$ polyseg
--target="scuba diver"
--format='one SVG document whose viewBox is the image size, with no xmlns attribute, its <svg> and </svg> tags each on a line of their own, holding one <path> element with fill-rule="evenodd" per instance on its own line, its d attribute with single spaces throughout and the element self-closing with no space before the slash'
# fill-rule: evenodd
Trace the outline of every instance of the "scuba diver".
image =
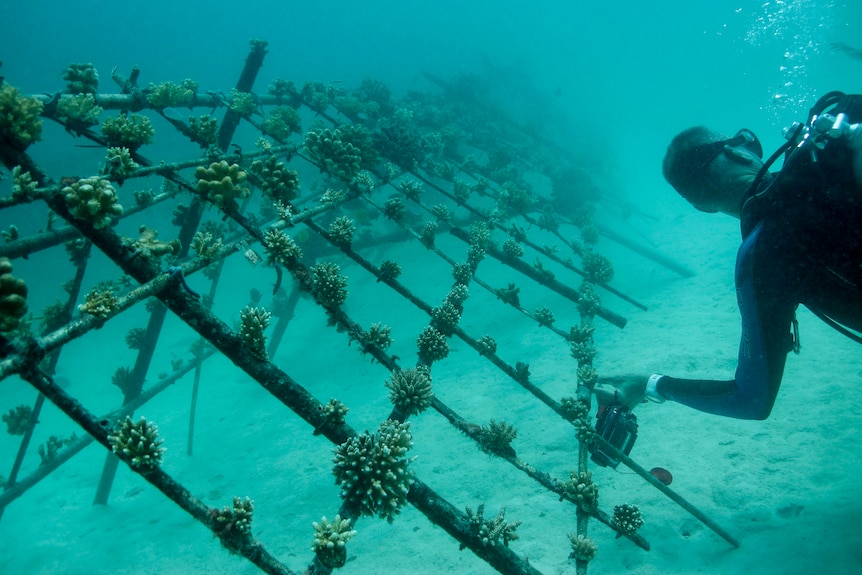
<svg viewBox="0 0 862 575">
<path fill-rule="evenodd" d="M 801 303 L 828 324 L 862 344 L 862 340 L 856 332 L 862 330 L 862 125 L 862 96 L 830 92 L 811 109 L 808 124 L 795 123 L 784 132 L 788 141 L 764 162 L 760 142 L 750 130 L 741 130 L 729 138 L 703 127 L 690 128 L 677 135 L 669 145 L 663 164 L 663 176 L 681 196 L 700 211 L 724 213 L 740 219 L 742 236 L 735 269 L 737 297 L 742 319 L 742 332 L 735 378 L 723 380 L 688 379 L 660 374 L 601 378 L 594 390 L 601 406 L 596 430 L 607 438 L 625 435 L 606 428 L 610 425 L 624 425 L 626 412 L 646 398 L 655 402 L 674 401 L 701 411 L 735 418 L 761 420 L 768 418 L 778 394 L 788 352 L 800 350 L 795 310 Z M 770 173 L 772 163 L 784 154 L 782 170 Z M 602 408 L 615 407 L 614 420 L 608 420 Z M 629 451 L 634 438 L 628 437 L 626 446 Z"/>
</svg>

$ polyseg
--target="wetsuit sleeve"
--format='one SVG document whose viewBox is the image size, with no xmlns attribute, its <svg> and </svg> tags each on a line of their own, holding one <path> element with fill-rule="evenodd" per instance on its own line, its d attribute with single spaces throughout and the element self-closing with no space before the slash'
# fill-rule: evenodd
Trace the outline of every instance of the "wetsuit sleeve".
<svg viewBox="0 0 862 575">
<path fill-rule="evenodd" d="M 657 386 L 658 392 L 666 398 L 705 412 L 742 419 L 765 419 L 771 412 L 782 378 L 787 354 L 791 348 L 790 326 L 795 306 L 781 277 L 757 260 L 758 241 L 761 231 L 759 226 L 747 238 L 740 248 L 737 259 L 736 276 L 737 297 L 742 319 L 742 332 L 735 378 L 731 380 L 702 380 L 662 377 Z"/>
</svg>

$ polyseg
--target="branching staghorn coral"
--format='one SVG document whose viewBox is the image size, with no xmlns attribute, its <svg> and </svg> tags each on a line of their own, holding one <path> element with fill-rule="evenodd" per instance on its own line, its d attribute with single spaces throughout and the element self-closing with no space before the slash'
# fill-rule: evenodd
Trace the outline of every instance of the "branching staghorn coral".
<svg viewBox="0 0 862 575">
<path fill-rule="evenodd" d="M 99 121 L 98 117 L 104 109 L 96 104 L 94 94 L 86 94 L 68 95 L 60 98 L 57 105 L 57 111 L 59 116 L 66 124 L 67 129 L 74 132 L 78 132 L 85 128 L 97 125 Z"/>
<path fill-rule="evenodd" d="M 547 307 L 543 307 L 536 310 L 534 315 L 536 319 L 540 326 L 550 326 L 554 323 L 555 319 L 553 312 Z"/>
<path fill-rule="evenodd" d="M 434 398 L 430 373 L 426 368 L 420 366 L 414 369 L 410 368 L 391 373 L 391 379 L 385 382 L 386 387 L 390 390 L 389 399 L 398 410 L 405 416 L 416 415 L 426 410 L 431 404 Z"/>
<path fill-rule="evenodd" d="M 190 106 L 193 104 L 197 87 L 195 82 L 186 79 L 180 86 L 170 81 L 157 84 L 152 84 L 144 90 L 147 101 L 154 109 L 161 110 L 170 107 L 181 107 Z"/>
<path fill-rule="evenodd" d="M 592 282 L 601 284 L 610 282 L 614 275 L 613 265 L 608 258 L 593 251 L 588 251 L 583 255 L 582 262 L 587 279 Z"/>
<path fill-rule="evenodd" d="M 317 302 L 324 307 L 330 309 L 336 308 L 344 302 L 348 294 L 346 287 L 348 279 L 340 274 L 340 268 L 337 264 L 329 262 L 322 262 L 311 268 L 312 280 L 312 294 Z"/>
<path fill-rule="evenodd" d="M 223 243 L 221 238 L 214 238 L 212 232 L 208 231 L 198 231 L 194 237 L 191 246 L 199 258 L 205 261 L 213 259 L 220 253 Z"/>
<path fill-rule="evenodd" d="M 134 152 L 143 145 L 152 143 L 155 131 L 148 117 L 137 114 L 126 114 L 113 118 L 107 118 L 102 122 L 101 129 L 109 147 L 124 147 Z"/>
<path fill-rule="evenodd" d="M 356 229 L 354 223 L 349 217 L 343 216 L 339 216 L 329 226 L 328 232 L 333 242 L 339 246 L 344 247 L 349 247 L 353 239 Z"/>
<path fill-rule="evenodd" d="M 419 362 L 427 366 L 431 366 L 434 361 L 438 361 L 446 358 L 449 353 L 449 347 L 445 336 L 438 330 L 431 326 L 426 326 L 417 338 L 418 358 Z"/>
<path fill-rule="evenodd" d="M 419 233 L 419 240 L 425 247 L 430 249 L 434 247 L 435 243 L 435 238 L 438 227 L 438 223 L 436 222 L 430 221 L 425 223 Z"/>
<path fill-rule="evenodd" d="M 263 361 L 268 361 L 269 357 L 266 348 L 266 338 L 263 331 L 268 327 L 271 320 L 271 313 L 263 308 L 248 306 L 241 311 L 241 317 L 240 338 L 243 342 L 248 350 L 254 357 Z"/>
<path fill-rule="evenodd" d="M 302 259 L 303 254 L 301 249 L 292 238 L 281 230 L 277 229 L 269 229 L 265 233 L 263 244 L 267 258 L 266 259 L 268 265 L 283 265 L 289 269 L 293 268 L 298 261 Z"/>
<path fill-rule="evenodd" d="M 96 230 L 110 225 L 114 218 L 123 215 L 123 208 L 118 202 L 117 193 L 108 180 L 95 177 L 81 179 L 65 187 L 61 191 L 65 198 L 69 211 L 74 218 L 90 222 Z"/>
<path fill-rule="evenodd" d="M 492 418 L 488 425 L 482 426 L 479 435 L 480 446 L 488 452 L 499 455 L 514 455 L 514 450 L 510 445 L 517 435 L 516 429 L 510 424 L 503 421 L 497 422 Z"/>
<path fill-rule="evenodd" d="M 225 548 L 234 553 L 246 545 L 252 543 L 251 523 L 253 519 L 254 506 L 253 501 L 248 497 L 242 498 L 234 496 L 232 507 L 223 506 L 221 510 L 211 509 L 210 513 L 213 519 L 213 532 L 218 537 Z"/>
<path fill-rule="evenodd" d="M 136 423 L 128 416 L 119 422 L 112 433 L 108 437 L 108 441 L 116 455 L 131 465 L 134 469 L 145 472 L 154 470 L 161 464 L 163 453 L 167 450 L 161 447 L 163 442 L 158 436 L 158 427 L 154 424 L 149 422 L 142 416 Z"/>
<path fill-rule="evenodd" d="M 408 423 L 400 423 L 390 420 L 382 422 L 374 435 L 367 433 L 352 437 L 335 448 L 334 466 L 333 471 L 337 484 L 342 486 L 341 495 L 345 502 L 363 515 L 376 515 L 391 522 L 406 501 L 406 495 L 413 481 L 413 474 L 408 468 L 413 459 L 405 456 L 413 444 Z"/>
<path fill-rule="evenodd" d="M 345 565 L 347 557 L 346 544 L 357 532 L 351 529 L 351 519 L 343 519 L 337 514 L 331 523 L 324 515 L 320 522 L 313 522 L 315 533 L 312 548 L 320 562 L 325 566 L 331 568 L 338 568 Z"/>
<path fill-rule="evenodd" d="M 452 302 L 446 301 L 441 306 L 433 308 L 431 312 L 431 325 L 441 333 L 446 336 L 451 336 L 461 318 L 461 314 L 458 308 Z"/>
<path fill-rule="evenodd" d="M 388 349 L 392 342 L 391 331 L 390 327 L 379 323 L 375 323 L 370 326 L 368 330 L 363 332 L 360 337 L 360 341 L 363 353 L 369 352 L 372 348 L 376 348 L 383 352 Z"/>
<path fill-rule="evenodd" d="M 402 271 L 400 266 L 397 262 L 386 260 L 381 263 L 377 277 L 377 281 L 389 282 L 396 279 L 401 275 Z"/>
<path fill-rule="evenodd" d="M 469 506 L 465 510 L 472 530 L 479 538 L 483 545 L 495 545 L 502 542 L 504 546 L 508 547 L 510 541 L 516 540 L 520 537 L 515 532 L 521 521 L 507 523 L 505 520 L 505 508 L 502 508 L 494 520 L 485 519 L 484 514 L 485 505 L 480 503 L 475 514 Z"/>
</svg>

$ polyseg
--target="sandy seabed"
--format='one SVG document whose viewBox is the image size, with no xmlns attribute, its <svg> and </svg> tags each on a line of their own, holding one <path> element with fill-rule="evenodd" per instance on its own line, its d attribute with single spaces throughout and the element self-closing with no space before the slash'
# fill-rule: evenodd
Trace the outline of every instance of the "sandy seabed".
<svg viewBox="0 0 862 575">
<path fill-rule="evenodd" d="M 603 510 L 620 503 L 637 503 L 646 521 L 640 532 L 652 545 L 648 553 L 594 521 L 589 532 L 600 548 L 590 573 L 657 575 L 707 573 L 762 575 L 862 573 L 862 450 L 858 445 L 862 413 L 862 350 L 802 309 L 799 313 L 803 351 L 790 356 L 778 402 L 768 421 L 750 422 L 711 416 L 671 403 L 638 407 L 640 434 L 631 456 L 644 467 L 664 466 L 674 474 L 672 487 L 740 541 L 736 549 L 630 471 L 593 468 Z M 168 449 L 163 468 L 211 507 L 228 505 L 234 495 L 255 500 L 254 535 L 285 564 L 300 574 L 311 559 L 311 522 L 335 514 L 341 501 L 331 471 L 332 445 L 226 360 L 217 357 L 204 365 L 193 457 L 185 455 L 191 375 L 169 388 L 137 413 L 157 422 Z M 0 574 L 256 574 L 254 565 L 225 551 L 211 533 L 121 464 L 108 506 L 91 505 L 106 451 L 94 443 L 12 504 L 0 520 Z M 603 293 L 603 304 L 629 318 L 622 331 L 597 318 L 598 371 L 603 374 L 660 372 L 680 376 L 728 377 L 734 369 L 739 323 L 732 280 L 738 233 L 735 222 L 689 213 L 649 225 L 643 241 L 696 271 L 693 278 L 682 278 L 605 241 L 598 248 L 617 264 L 615 286 L 650 307 L 646 313 Z M 489 515 L 505 506 L 507 519 L 523 521 L 511 548 L 545 574 L 575 573 L 566 534 L 574 529 L 575 509 L 498 459 L 486 455 L 435 412 L 412 418 L 416 475 L 458 508 L 485 503 Z M 450 358 L 434 366 L 435 394 L 470 421 L 507 420 L 519 430 L 513 445 L 522 459 L 564 481 L 575 466 L 577 446 L 572 428 L 459 340 L 452 340 Z M 324 403 L 334 396 L 350 407 L 348 421 L 357 431 L 374 430 L 390 408 L 383 383 L 388 373 L 347 345 L 347 337 L 326 326 L 324 312 L 303 298 L 274 361 Z M 410 506 L 391 525 L 380 519 L 361 518 L 342 573 L 486 574 L 495 572 Z M 555 398 L 573 394 L 575 364 L 564 341 L 472 285 L 461 326 L 474 337 L 492 333 L 506 362 L 529 362 L 533 382 Z M 57 378 L 94 413 L 107 413 L 121 401 L 118 390 L 109 384 L 114 369 L 135 359 L 121 340 L 127 329 L 144 325 L 145 314 L 137 309 L 64 349 Z M 393 349 L 405 366 L 414 361 L 413 341 L 427 321 L 353 264 L 343 266 L 352 293 L 378 294 L 348 299 L 345 310 L 364 326 L 378 320 L 393 327 Z M 434 306 L 446 295 L 450 275 L 420 247 L 398 246 L 364 254 L 372 260 L 395 259 L 404 266 L 403 282 Z M 231 261 L 215 310 L 231 324 L 246 303 L 249 286 L 272 284 L 271 272 Z M 153 372 L 168 370 L 170 358 L 183 358 L 196 336 L 174 317 L 166 324 Z M 34 447 L 54 434 L 65 437 L 79 430 L 51 405 L 44 411 L 23 474 L 39 465 Z M 563 327 L 578 321 L 572 303 L 524 284 L 520 299 L 525 308 L 551 307 Z M 34 401 L 34 390 L 13 377 L 2 383 L 3 409 Z M 483 279 L 495 285 L 528 283 L 494 265 Z M 11 462 L 18 445 L 18 437 L 0 435 L 0 460 Z M 463 255 L 465 245 L 441 237 L 440 248 Z"/>
</svg>

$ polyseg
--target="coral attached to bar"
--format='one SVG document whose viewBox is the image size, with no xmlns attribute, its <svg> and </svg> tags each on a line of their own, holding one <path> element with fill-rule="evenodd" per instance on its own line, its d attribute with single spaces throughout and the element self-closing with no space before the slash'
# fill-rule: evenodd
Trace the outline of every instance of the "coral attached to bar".
<svg viewBox="0 0 862 575">
<path fill-rule="evenodd" d="M 212 162 L 209 167 L 200 166 L 196 169 L 195 176 L 198 180 L 197 185 L 197 190 L 205 200 L 214 204 L 225 212 L 234 212 L 239 208 L 238 199 L 244 199 L 250 195 L 249 189 L 243 185 L 246 181 L 247 175 L 238 164 L 229 164 L 224 159 L 219 162 Z"/>
<path fill-rule="evenodd" d="M 211 260 L 220 253 L 223 243 L 221 238 L 214 238 L 211 232 L 205 231 L 200 231 L 195 234 L 191 246 L 201 260 Z"/>
<path fill-rule="evenodd" d="M 304 146 L 315 162 L 322 171 L 344 181 L 349 181 L 358 174 L 361 168 L 361 151 L 348 142 L 342 141 L 340 129 L 331 130 L 327 128 L 315 131 L 309 131 L 305 137 Z"/>
<path fill-rule="evenodd" d="M 96 69 L 92 63 L 74 63 L 69 65 L 63 74 L 63 79 L 67 81 L 66 93 L 71 94 L 93 94 L 97 91 L 99 83 L 99 75 Z"/>
<path fill-rule="evenodd" d="M 301 249 L 292 238 L 281 230 L 275 229 L 268 229 L 265 234 L 263 243 L 264 249 L 267 255 L 267 265 L 274 265 L 278 264 L 286 266 L 289 269 L 293 268 L 298 261 L 302 259 L 303 254 Z"/>
<path fill-rule="evenodd" d="M 426 368 L 421 366 L 414 369 L 406 369 L 392 373 L 391 378 L 385 382 L 386 387 L 390 390 L 389 399 L 398 410 L 405 416 L 418 414 L 426 410 L 431 404 L 434 398 L 430 373 Z"/>
<path fill-rule="evenodd" d="M 65 121 L 67 129 L 72 131 L 76 131 L 93 126 L 99 123 L 98 117 L 104 109 L 97 105 L 93 94 L 78 94 L 65 96 L 60 98 L 57 107 L 57 111 L 61 119 Z"/>
<path fill-rule="evenodd" d="M 301 130 L 301 120 L 299 114 L 292 107 L 284 106 L 278 106 L 270 111 L 262 123 L 262 129 L 263 133 L 281 142 L 287 140 L 291 133 L 299 133 Z"/>
<path fill-rule="evenodd" d="M 24 151 L 28 146 L 41 139 L 42 123 L 39 117 L 44 105 L 37 99 L 21 95 L 17 89 L 7 83 L 0 86 L 0 141 L 20 151 Z"/>
<path fill-rule="evenodd" d="M 333 243 L 341 247 L 348 247 L 352 241 L 356 230 L 354 223 L 349 217 L 343 216 L 339 216 L 329 226 L 328 232 Z"/>
<path fill-rule="evenodd" d="M 571 471 L 570 478 L 561 485 L 565 495 L 575 502 L 581 510 L 587 513 L 592 513 L 596 511 L 598 507 L 598 486 L 593 482 L 591 472 L 587 472 L 583 471 L 579 472 Z"/>
<path fill-rule="evenodd" d="M 36 192 L 38 188 L 38 183 L 32 180 L 32 176 L 29 171 L 22 171 L 21 166 L 16 166 L 12 168 L 12 177 L 13 181 L 12 192 L 12 197 L 16 199 L 27 199 L 35 197 Z"/>
<path fill-rule="evenodd" d="M 116 191 L 108 180 L 95 177 L 81 179 L 65 187 L 61 191 L 65 198 L 69 211 L 74 218 L 90 222 L 96 230 L 110 225 L 114 217 L 120 217 L 123 213 L 123 207 L 119 204 Z"/>
<path fill-rule="evenodd" d="M 148 117 L 137 114 L 128 114 L 106 119 L 102 122 L 101 129 L 109 147 L 124 147 L 134 152 L 143 145 L 152 143 L 155 131 Z"/>
<path fill-rule="evenodd" d="M 515 454 L 514 450 L 510 445 L 517 435 L 516 429 L 510 424 L 503 421 L 497 422 L 492 418 L 488 425 L 482 426 L 479 435 L 480 446 L 487 451 L 494 454 L 507 456 Z"/>
<path fill-rule="evenodd" d="M 329 262 L 322 262 L 311 268 L 312 278 L 312 294 L 317 302 L 324 307 L 330 309 L 336 308 L 342 304 L 346 299 L 348 292 L 346 288 L 347 282 L 347 278 L 340 274 L 340 268 L 337 264 Z"/>
<path fill-rule="evenodd" d="M 40 464 L 43 465 L 50 463 L 57 455 L 62 448 L 69 445 L 77 439 L 77 437 L 74 433 L 69 437 L 64 439 L 52 434 L 47 441 L 39 446 L 37 450 L 41 460 Z"/>
<path fill-rule="evenodd" d="M 588 562 L 594 559 L 598 550 L 597 544 L 590 538 L 570 532 L 568 536 L 572 546 L 572 553 L 570 554 L 570 558 L 580 561 Z"/>
<path fill-rule="evenodd" d="M 375 323 L 370 326 L 368 331 L 362 333 L 361 340 L 363 348 L 363 353 L 370 351 L 372 347 L 376 348 L 382 351 L 388 349 L 392 342 L 391 331 L 390 327 L 379 323 Z"/>
<path fill-rule="evenodd" d="M 540 326 L 550 326 L 554 323 L 555 319 L 553 312 L 547 307 L 543 307 L 536 310 L 534 315 Z"/>
<path fill-rule="evenodd" d="M 144 91 L 148 103 L 155 109 L 160 110 L 170 107 L 183 107 L 190 106 L 194 103 L 195 93 L 193 84 L 184 81 L 181 86 L 169 81 L 157 84 L 152 84 Z"/>
<path fill-rule="evenodd" d="M 124 147 L 111 147 L 107 149 L 106 158 L 106 165 L 104 171 L 105 175 L 121 184 L 128 178 L 135 173 L 139 166 L 133 159 L 129 149 Z"/>
<path fill-rule="evenodd" d="M 289 202 L 296 198 L 300 185 L 297 172 L 286 167 L 284 162 L 278 162 L 275 156 L 270 156 L 265 160 L 255 160 L 251 166 L 251 171 L 261 179 L 261 191 L 273 201 L 285 203 Z"/>
<path fill-rule="evenodd" d="M 614 275 L 614 269 L 610 260 L 606 257 L 593 251 L 589 251 L 583 255 L 582 262 L 587 279 L 592 282 L 602 284 L 610 282 Z"/>
<path fill-rule="evenodd" d="M 145 258 L 158 258 L 167 255 L 178 255 L 181 249 L 181 244 L 178 238 L 167 242 L 163 242 L 157 239 L 158 235 L 157 230 L 141 225 L 139 228 L 140 235 L 138 239 L 131 243 L 131 248 Z"/>
<path fill-rule="evenodd" d="M 449 347 L 445 336 L 438 330 L 431 326 L 426 326 L 417 339 L 418 355 L 419 362 L 425 365 L 429 366 L 435 361 L 445 359 L 449 353 Z"/>
<path fill-rule="evenodd" d="M 8 258 L 2 257 L 0 261 L 0 332 L 10 332 L 18 327 L 21 319 L 28 311 L 26 300 L 28 290 L 24 281 L 13 276 L 12 272 L 13 268 Z"/>
<path fill-rule="evenodd" d="M 618 531 L 617 537 L 624 535 L 634 535 L 644 523 L 641 513 L 637 505 L 630 504 L 615 505 L 611 522 L 613 527 Z"/>
<path fill-rule="evenodd" d="M 431 312 L 431 325 L 444 335 L 451 336 L 461 318 L 459 310 L 453 303 L 446 301 L 441 306 L 433 308 Z"/>
<path fill-rule="evenodd" d="M 240 337 L 249 352 L 256 358 L 266 362 L 269 358 L 266 348 L 266 338 L 263 331 L 268 327 L 271 319 L 271 313 L 261 307 L 252 307 L 248 306 L 241 311 L 241 318 Z"/>
<path fill-rule="evenodd" d="M 497 347 L 496 342 L 492 336 L 488 335 L 484 335 L 477 340 L 478 345 L 480 349 L 479 351 L 480 355 L 487 355 L 496 353 Z"/>
<path fill-rule="evenodd" d="M 257 100 L 253 94 L 232 89 L 229 99 L 229 108 L 238 114 L 243 117 L 250 117 L 258 108 Z"/>
<path fill-rule="evenodd" d="M 313 522 L 315 534 L 312 549 L 322 564 L 328 568 L 341 568 L 346 562 L 347 556 L 346 544 L 357 532 L 351 529 L 351 519 L 343 519 L 337 514 L 331 523 L 324 515 L 320 522 Z"/>
<path fill-rule="evenodd" d="M 29 427 L 33 418 L 33 412 L 32 408 L 26 405 L 19 405 L 2 416 L 2 421 L 6 423 L 8 433 L 12 435 L 24 435 Z"/>
<path fill-rule="evenodd" d="M 204 148 L 215 145 L 217 142 L 218 124 L 216 119 L 209 115 L 202 115 L 199 117 L 192 116 L 188 118 L 191 136 L 194 141 Z"/>
<path fill-rule="evenodd" d="M 512 239 L 509 239 L 504 242 L 502 247 L 504 258 L 508 261 L 515 261 L 521 258 L 524 253 L 524 248 L 516 241 Z"/>
<path fill-rule="evenodd" d="M 413 459 L 405 456 L 413 444 L 408 423 L 400 423 L 390 420 L 383 421 L 375 434 L 365 433 L 352 437 L 335 448 L 334 466 L 333 471 L 337 484 L 342 486 L 341 495 L 346 503 L 365 515 L 376 515 L 391 522 L 406 501 L 406 495 L 413 481 L 413 475 L 408 467 Z"/>
<path fill-rule="evenodd" d="M 78 306 L 78 310 L 83 313 L 87 313 L 96 317 L 104 319 L 116 312 L 119 308 L 119 301 L 112 290 L 100 288 L 96 287 L 85 296 L 85 303 Z"/>
<path fill-rule="evenodd" d="M 377 277 L 377 281 L 389 282 L 394 280 L 401 275 L 402 271 L 401 266 L 396 262 L 388 260 L 382 262 L 379 268 L 379 272 Z"/>
<path fill-rule="evenodd" d="M 158 436 L 158 426 L 149 422 L 142 416 L 136 423 L 128 416 L 118 423 L 113 433 L 107 437 L 114 453 L 129 464 L 133 468 L 142 472 L 152 471 L 161 464 L 163 453 L 167 450 L 161 447 L 163 442 Z"/>
<path fill-rule="evenodd" d="M 248 497 L 242 498 L 234 496 L 232 507 L 224 506 L 221 510 L 211 509 L 210 512 L 213 519 L 213 531 L 220 539 L 225 548 L 232 552 L 236 552 L 244 546 L 252 543 L 251 526 L 254 509 L 253 501 Z"/>
<path fill-rule="evenodd" d="M 517 540 L 519 537 L 515 531 L 522 521 L 507 523 L 505 520 L 505 508 L 502 508 L 494 520 L 484 518 L 484 513 L 485 505 L 480 503 L 475 514 L 469 506 L 466 509 L 467 518 L 471 529 L 479 539 L 483 545 L 495 545 L 502 542 L 504 546 L 508 547 L 510 541 Z"/>
</svg>

